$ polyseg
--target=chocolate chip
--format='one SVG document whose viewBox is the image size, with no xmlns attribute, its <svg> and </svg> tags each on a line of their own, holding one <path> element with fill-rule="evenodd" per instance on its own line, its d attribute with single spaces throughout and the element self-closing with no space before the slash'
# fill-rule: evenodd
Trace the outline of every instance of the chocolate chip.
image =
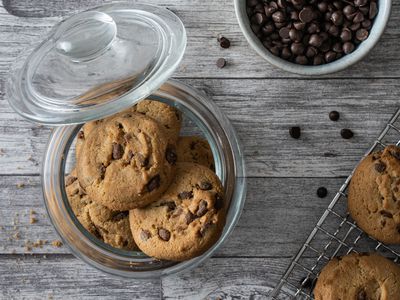
<svg viewBox="0 0 400 300">
<path fill-rule="evenodd" d="M 291 137 L 295 139 L 299 139 L 301 135 L 301 131 L 300 127 L 292 127 L 289 129 L 289 133 Z"/>
<path fill-rule="evenodd" d="M 375 18 L 375 17 L 378 11 L 377 4 L 377 3 L 373 1 L 370 2 L 369 13 L 369 18 L 371 19 Z"/>
<path fill-rule="evenodd" d="M 358 30 L 357 29 L 356 36 L 357 40 L 362 41 L 363 41 L 367 39 L 369 34 L 367 30 L 363 28 L 362 28 Z"/>
<path fill-rule="evenodd" d="M 343 16 L 342 12 L 338 11 L 334 11 L 336 12 L 333 12 L 331 16 L 331 20 L 333 23 L 333 24 L 338 26 L 343 24 L 344 19 Z"/>
<path fill-rule="evenodd" d="M 230 40 L 223 36 L 222 36 L 218 38 L 218 41 L 221 47 L 224 48 L 229 48 L 230 46 Z"/>
<path fill-rule="evenodd" d="M 106 170 L 106 166 L 105 168 L 104 164 L 101 164 L 98 169 L 99 170 L 101 179 L 104 179 L 104 177 Z"/>
<path fill-rule="evenodd" d="M 393 218 L 392 212 L 391 214 L 390 212 L 383 210 L 380 211 L 380 212 L 382 216 L 386 217 L 387 218 Z"/>
<path fill-rule="evenodd" d="M 186 224 L 188 225 L 195 220 L 196 217 L 189 211 L 185 216 Z"/>
<path fill-rule="evenodd" d="M 201 217 L 206 214 L 208 210 L 207 207 L 208 204 L 207 201 L 203 200 L 201 200 L 199 204 L 199 205 L 198 209 L 196 213 L 197 217 Z"/>
<path fill-rule="evenodd" d="M 382 173 L 386 170 L 386 166 L 385 163 L 384 163 L 380 161 L 374 165 L 376 171 L 380 173 Z"/>
<path fill-rule="evenodd" d="M 83 131 L 81 130 L 80 130 L 77 135 L 78 138 L 80 139 L 84 139 L 85 136 Z"/>
<path fill-rule="evenodd" d="M 127 159 L 128 157 L 129 163 L 131 161 L 134 155 L 132 151 L 130 149 L 127 154 Z"/>
<path fill-rule="evenodd" d="M 175 164 L 177 160 L 177 155 L 175 151 L 172 147 L 168 146 L 166 150 L 166 160 L 167 160 L 169 164 L 174 165 L 175 165 Z"/>
<path fill-rule="evenodd" d="M 325 60 L 327 63 L 331 62 L 335 60 L 337 55 L 336 52 L 332 51 L 329 51 L 325 53 Z"/>
<path fill-rule="evenodd" d="M 170 231 L 167 230 L 163 228 L 159 228 L 161 229 L 158 229 L 158 234 L 161 239 L 165 241 L 169 241 L 170 237 L 171 236 Z"/>
<path fill-rule="evenodd" d="M 139 165 L 139 166 L 144 168 L 144 167 L 148 166 L 149 163 L 149 159 L 142 154 L 141 153 L 137 153 L 136 155 L 137 161 Z"/>
<path fill-rule="evenodd" d="M 218 194 L 216 194 L 215 197 L 214 207 L 216 210 L 220 210 L 224 205 L 224 201 L 222 196 Z"/>
<path fill-rule="evenodd" d="M 147 184 L 146 187 L 148 192 L 151 192 L 156 189 L 160 186 L 160 175 L 157 175 L 155 176 L 151 179 L 150 180 Z"/>
<path fill-rule="evenodd" d="M 147 241 L 151 236 L 151 235 L 150 231 L 146 230 L 143 230 L 142 228 L 140 235 L 142 241 Z"/>
<path fill-rule="evenodd" d="M 127 144 L 132 138 L 132 137 L 131 133 L 125 133 L 124 135 L 124 139 Z"/>
<path fill-rule="evenodd" d="M 275 23 L 281 23 L 285 21 L 285 16 L 283 12 L 281 11 L 276 11 L 276 12 L 272 14 L 272 18 Z"/>
<path fill-rule="evenodd" d="M 182 200 L 187 199 L 193 198 L 193 192 L 191 191 L 184 191 L 178 194 L 178 198 Z"/>
<path fill-rule="evenodd" d="M 124 211 L 122 212 L 116 213 L 116 214 L 112 216 L 112 220 L 115 221 L 116 221 L 116 222 L 128 217 L 129 215 L 129 211 Z"/>
<path fill-rule="evenodd" d="M 202 190 L 211 190 L 212 188 L 212 184 L 210 182 L 206 181 L 202 181 L 202 183 L 201 181 L 199 185 L 198 183 L 198 188 Z"/>
<path fill-rule="evenodd" d="M 360 290 L 362 291 L 359 291 L 357 296 L 357 300 L 367 300 L 367 295 L 365 291 L 364 290 Z"/>
<path fill-rule="evenodd" d="M 114 160 L 118 160 L 118 159 L 122 158 L 124 151 L 124 150 L 121 144 L 113 143 L 112 153 L 112 157 Z"/>
<path fill-rule="evenodd" d="M 329 119 L 332 121 L 338 121 L 340 117 L 340 116 L 339 112 L 335 111 L 331 111 L 329 114 Z"/>
<path fill-rule="evenodd" d="M 349 129 L 342 129 L 340 132 L 341 135 L 343 139 L 350 139 L 354 136 L 353 132 Z"/>
<path fill-rule="evenodd" d="M 205 233 L 209 227 L 211 227 L 212 224 L 208 222 L 206 223 L 201 227 L 199 231 L 199 235 L 202 237 L 204 237 Z"/>
<path fill-rule="evenodd" d="M 303 23 L 307 23 L 311 22 L 314 18 L 314 14 L 313 10 L 309 7 L 306 7 L 302 9 L 299 14 L 299 18 Z"/>
<path fill-rule="evenodd" d="M 317 190 L 317 196 L 320 198 L 325 198 L 327 196 L 328 192 L 326 188 L 324 187 L 319 187 Z"/>
<path fill-rule="evenodd" d="M 220 68 L 224 68 L 226 65 L 226 60 L 223 58 L 219 58 L 216 62 L 217 67 Z"/>
<path fill-rule="evenodd" d="M 287 27 L 282 27 L 279 31 L 279 35 L 280 35 L 282 39 L 287 39 L 291 36 L 289 36 L 290 29 Z"/>
<path fill-rule="evenodd" d="M 65 185 L 68 186 L 70 185 L 77 180 L 77 177 L 70 175 L 68 175 L 65 180 Z"/>
</svg>

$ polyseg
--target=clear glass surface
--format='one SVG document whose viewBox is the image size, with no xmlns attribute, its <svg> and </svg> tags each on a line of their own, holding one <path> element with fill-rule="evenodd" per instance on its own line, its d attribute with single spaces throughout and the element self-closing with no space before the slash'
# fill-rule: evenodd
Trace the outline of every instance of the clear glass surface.
<svg viewBox="0 0 400 300">
<path fill-rule="evenodd" d="M 243 155 L 238 138 L 230 122 L 212 101 L 192 88 L 177 81 L 169 81 L 152 94 L 149 99 L 161 101 L 176 107 L 183 112 L 185 123 L 184 132 L 191 134 L 200 132 L 208 141 L 213 152 L 217 174 L 220 178 L 225 188 L 225 197 L 229 202 L 229 206 L 226 224 L 219 240 L 204 254 L 189 261 L 179 262 L 162 261 L 147 257 L 142 252 L 120 250 L 111 247 L 98 240 L 84 229 L 74 215 L 68 203 L 64 186 L 64 176 L 70 169 L 70 161 L 69 157 L 73 157 L 73 143 L 81 125 L 74 125 L 55 128 L 52 134 L 43 160 L 42 173 L 42 184 L 45 203 L 50 219 L 66 245 L 70 247 L 72 253 L 94 267 L 106 272 L 121 276 L 133 278 L 155 278 L 190 269 L 196 266 L 214 253 L 228 237 L 238 220 L 244 204 L 246 191 L 246 185 Z M 119 106 L 118 112 L 122 110 L 124 106 Z"/>
<path fill-rule="evenodd" d="M 47 38 L 33 49 L 31 48 L 22 53 L 13 66 L 6 87 L 7 98 L 14 110 L 26 118 L 39 123 L 58 125 L 65 125 L 85 122 L 117 113 L 122 108 L 126 108 L 146 97 L 159 88 L 171 75 L 181 61 L 186 45 L 186 34 L 184 26 L 177 16 L 165 8 L 144 4 L 139 4 L 132 1 L 99 6 L 72 16 L 55 26 Z"/>
</svg>

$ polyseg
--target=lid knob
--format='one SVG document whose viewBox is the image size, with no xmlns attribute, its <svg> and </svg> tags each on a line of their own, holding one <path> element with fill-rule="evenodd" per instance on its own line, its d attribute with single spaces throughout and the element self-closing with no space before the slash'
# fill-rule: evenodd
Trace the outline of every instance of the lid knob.
<svg viewBox="0 0 400 300">
<path fill-rule="evenodd" d="M 109 48 L 116 36 L 117 30 L 116 24 L 111 16 L 105 13 L 97 11 L 88 11 L 77 15 L 76 15 L 66 20 L 57 30 L 54 37 L 56 41 L 56 49 L 58 53 L 68 57 L 73 61 L 78 62 L 91 60 L 99 56 Z"/>
</svg>

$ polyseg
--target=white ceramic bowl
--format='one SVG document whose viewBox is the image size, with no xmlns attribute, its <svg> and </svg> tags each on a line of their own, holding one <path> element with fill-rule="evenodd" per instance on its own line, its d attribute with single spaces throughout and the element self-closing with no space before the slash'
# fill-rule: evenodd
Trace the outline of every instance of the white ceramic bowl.
<svg viewBox="0 0 400 300">
<path fill-rule="evenodd" d="M 328 74 L 340 71 L 350 66 L 364 58 L 368 53 L 377 43 L 384 31 L 390 16 L 392 0 L 377 0 L 378 6 L 378 13 L 375 18 L 368 38 L 364 41 L 351 53 L 337 60 L 330 63 L 316 66 L 302 65 L 297 64 L 287 61 L 272 54 L 269 50 L 264 47 L 262 43 L 253 32 L 250 26 L 250 21 L 247 15 L 246 8 L 246 0 L 234 0 L 236 15 L 241 29 L 245 37 L 251 46 L 255 49 L 257 53 L 270 63 L 275 66 L 286 71 L 303 75 L 321 75 Z"/>
</svg>

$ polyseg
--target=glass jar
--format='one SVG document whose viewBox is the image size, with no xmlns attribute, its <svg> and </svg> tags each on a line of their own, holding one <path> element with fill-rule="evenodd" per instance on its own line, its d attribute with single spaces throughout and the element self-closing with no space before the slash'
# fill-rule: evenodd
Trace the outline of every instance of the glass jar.
<svg viewBox="0 0 400 300">
<path fill-rule="evenodd" d="M 212 101 L 191 87 L 175 80 L 166 80 L 181 60 L 186 43 L 185 29 L 177 17 L 166 9 L 147 5 L 127 3 L 119 3 L 99 7 L 73 16 L 56 27 L 47 39 L 36 48 L 25 60 L 19 59 L 7 84 L 7 93 L 11 106 L 24 117 L 37 122 L 55 125 L 67 125 L 55 127 L 51 135 L 43 160 L 41 177 L 44 200 L 51 221 L 64 242 L 71 250 L 74 255 L 100 270 L 117 275 L 132 278 L 153 278 L 171 274 L 195 267 L 215 252 L 228 237 L 238 220 L 245 201 L 246 185 L 243 155 L 237 135 L 230 122 Z M 177 108 L 182 112 L 186 129 L 191 133 L 201 133 L 209 142 L 215 161 L 215 169 L 225 188 L 225 198 L 229 203 L 226 224 L 219 240 L 204 254 L 188 261 L 180 262 L 162 261 L 149 257 L 138 251 L 128 251 L 114 248 L 104 243 L 86 231 L 74 215 L 66 195 L 64 179 L 73 158 L 74 140 L 84 122 L 101 118 L 123 110 L 144 98 L 164 102 Z M 143 21 L 153 31 L 156 26 L 163 36 L 156 42 L 161 46 L 152 53 L 142 54 L 150 45 L 154 48 L 154 42 L 142 41 L 138 53 L 141 59 L 146 58 L 148 62 L 136 69 L 124 66 L 122 70 L 109 70 L 94 80 L 90 78 L 84 82 L 77 81 L 74 72 L 81 71 L 77 77 L 89 78 L 93 68 L 104 70 L 110 67 L 110 60 L 118 65 L 126 62 L 126 49 L 117 48 L 126 41 L 114 40 L 119 35 L 123 36 L 124 28 L 136 24 L 143 27 Z M 54 65 L 70 68 L 62 74 L 52 71 Z M 121 12 L 124 18 L 128 17 L 128 23 L 117 18 Z M 119 58 L 114 56 L 121 52 L 125 53 Z M 69 53 L 60 53 L 60 46 L 64 52 L 73 51 Z M 85 45 L 91 41 L 92 45 Z"/>
</svg>

